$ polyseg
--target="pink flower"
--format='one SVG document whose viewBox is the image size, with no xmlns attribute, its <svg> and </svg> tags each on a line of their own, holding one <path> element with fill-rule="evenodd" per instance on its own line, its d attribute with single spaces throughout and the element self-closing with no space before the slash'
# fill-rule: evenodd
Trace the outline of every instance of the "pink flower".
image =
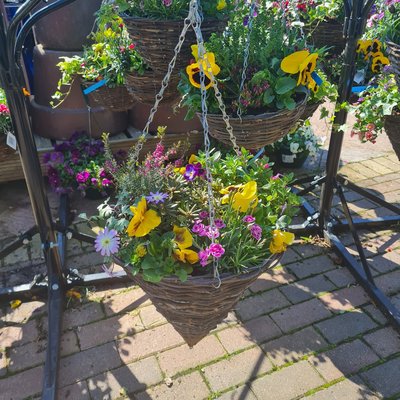
<svg viewBox="0 0 400 400">
<path fill-rule="evenodd" d="M 172 5 L 172 1 L 174 0 L 162 0 L 164 6 L 169 7 Z"/>
<path fill-rule="evenodd" d="M 375 128 L 375 124 L 371 123 L 368 123 L 366 127 L 369 131 L 374 130 Z"/>
<path fill-rule="evenodd" d="M 255 222 L 255 218 L 254 217 L 250 215 L 247 215 L 243 217 L 242 221 L 246 223 L 251 223 Z"/>
<path fill-rule="evenodd" d="M 264 169 L 266 169 L 270 168 L 269 162 L 268 164 L 267 162 L 264 166 Z"/>
<path fill-rule="evenodd" d="M 111 185 L 112 183 L 112 181 L 106 178 L 102 180 L 102 185 L 103 187 L 107 187 Z"/>
<path fill-rule="evenodd" d="M 216 228 L 221 229 L 225 228 L 226 226 L 226 224 L 220 219 L 215 219 L 214 223 Z"/>
<path fill-rule="evenodd" d="M 0 104 L 0 114 L 9 114 L 9 108 L 4 104 Z"/>
<path fill-rule="evenodd" d="M 208 218 L 208 214 L 209 215 L 207 211 L 201 211 L 199 214 L 199 218 L 201 219 L 205 219 Z"/>
<path fill-rule="evenodd" d="M 197 222 L 193 225 L 192 230 L 192 232 L 198 234 L 200 236 L 205 236 L 205 228 L 204 224 Z"/>
<path fill-rule="evenodd" d="M 262 235 L 262 229 L 259 225 L 255 224 L 250 227 L 250 232 L 254 239 L 258 240 L 257 241 L 261 239 Z"/>
<path fill-rule="evenodd" d="M 90 175 L 91 174 L 87 171 L 83 171 L 76 174 L 76 181 L 79 183 L 84 183 L 89 179 Z"/>
<path fill-rule="evenodd" d="M 206 236 L 210 239 L 214 238 L 214 239 L 219 237 L 220 235 L 219 229 L 216 227 L 212 228 L 211 226 L 206 226 L 205 228 L 205 232 Z"/>
<path fill-rule="evenodd" d="M 209 246 L 209 252 L 213 257 L 217 258 L 221 258 L 224 253 L 225 253 L 225 249 L 219 244 L 218 243 L 214 243 Z"/>
<path fill-rule="evenodd" d="M 283 175 L 279 173 L 271 177 L 272 180 L 276 180 L 281 178 L 282 176 Z"/>
<path fill-rule="evenodd" d="M 199 251 L 198 255 L 199 257 L 200 265 L 204 267 L 205 266 L 207 265 L 209 256 L 210 256 L 210 253 L 208 248 Z"/>
<path fill-rule="evenodd" d="M 135 44 L 131 43 L 129 46 L 130 51 L 131 50 L 134 50 L 135 48 Z"/>
</svg>

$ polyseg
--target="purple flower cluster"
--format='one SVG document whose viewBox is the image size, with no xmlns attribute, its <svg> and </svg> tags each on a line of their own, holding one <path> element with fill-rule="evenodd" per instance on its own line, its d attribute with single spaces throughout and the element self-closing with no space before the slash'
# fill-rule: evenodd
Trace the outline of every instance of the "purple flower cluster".
<svg viewBox="0 0 400 400">
<path fill-rule="evenodd" d="M 214 219 L 214 227 L 212 227 L 203 223 L 205 219 L 209 217 L 208 211 L 201 211 L 199 214 L 199 218 L 195 220 L 195 222 L 192 228 L 192 232 L 196 234 L 201 237 L 207 237 L 210 239 L 217 239 L 220 235 L 220 229 L 226 228 L 226 224 L 220 219 Z"/>
<path fill-rule="evenodd" d="M 186 169 L 184 175 L 183 175 L 185 179 L 189 181 L 193 181 L 196 177 L 204 177 L 205 173 L 205 171 L 202 167 L 201 163 L 197 163 L 195 164 L 188 164 L 186 165 Z"/>
<path fill-rule="evenodd" d="M 254 217 L 251 215 L 247 215 L 243 217 L 242 221 L 247 224 L 248 224 L 248 228 L 253 238 L 258 241 L 259 240 L 262 238 L 262 228 L 257 224 L 255 224 L 255 217 Z"/>
<path fill-rule="evenodd" d="M 222 245 L 221 245 L 217 243 L 212 243 L 212 244 L 199 252 L 198 254 L 200 263 L 203 267 L 207 265 L 209 261 L 209 257 L 211 256 L 218 259 L 222 257 L 225 252 L 225 250 Z"/>
</svg>

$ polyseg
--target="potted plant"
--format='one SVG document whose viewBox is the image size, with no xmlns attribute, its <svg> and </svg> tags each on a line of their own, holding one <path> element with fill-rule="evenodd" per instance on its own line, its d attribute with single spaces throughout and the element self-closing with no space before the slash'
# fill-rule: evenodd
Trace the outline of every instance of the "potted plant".
<svg viewBox="0 0 400 400">
<path fill-rule="evenodd" d="M 351 135 L 359 138 L 362 143 L 370 142 L 375 143 L 379 135 L 385 130 L 392 144 L 394 150 L 400 160 L 400 97 L 399 90 L 394 79 L 394 75 L 388 74 L 383 74 L 376 87 L 368 89 L 360 95 L 358 102 L 351 107 L 355 115 L 356 119 Z"/>
<path fill-rule="evenodd" d="M 105 167 L 105 159 L 104 146 L 102 140 L 92 138 L 84 132 L 77 132 L 72 135 L 70 139 L 62 142 L 54 146 L 54 151 L 43 154 L 43 161 L 46 167 L 50 186 L 56 194 L 64 194 L 71 193 L 75 190 L 79 191 L 81 195 L 90 198 L 96 199 L 104 197 L 108 195 L 114 187 L 114 183 L 112 177 Z"/>
<path fill-rule="evenodd" d="M 223 157 L 219 151 L 213 151 L 209 154 L 201 151 L 187 160 L 181 157 L 177 159 L 177 145 L 167 150 L 161 141 L 166 127 L 159 129 L 161 140 L 154 152 L 149 154 L 139 163 L 132 153 L 126 164 L 115 170 L 113 176 L 117 187 L 116 202 L 111 205 L 108 201 L 99 207 L 99 215 L 94 219 L 102 228 L 95 241 L 96 250 L 106 256 L 108 261 L 114 260 L 123 266 L 131 278 L 146 291 L 159 311 L 167 318 L 191 346 L 195 344 L 220 322 L 239 299 L 244 290 L 266 268 L 272 266 L 293 240 L 293 234 L 284 231 L 300 201 L 287 187 L 293 176 L 274 175 L 266 158 L 253 159 L 253 155 L 243 148 L 240 155 L 228 154 Z"/>
<path fill-rule="evenodd" d="M 288 168 L 301 168 L 309 156 L 316 156 L 321 145 L 321 138 L 315 135 L 309 122 L 307 121 L 295 129 L 283 138 L 274 143 L 271 147 L 270 150 L 275 156 L 276 163 L 281 166 Z"/>
<path fill-rule="evenodd" d="M 8 135 L 7 134 L 8 132 L 12 132 L 13 130 L 10 113 L 10 111 L 7 105 L 7 102 L 5 94 L 3 89 L 0 88 L 0 134 Z"/>
</svg>

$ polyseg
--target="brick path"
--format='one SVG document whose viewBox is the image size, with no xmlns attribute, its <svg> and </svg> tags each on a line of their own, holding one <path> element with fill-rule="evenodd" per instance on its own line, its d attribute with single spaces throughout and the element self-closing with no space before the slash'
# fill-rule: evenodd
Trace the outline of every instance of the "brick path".
<svg viewBox="0 0 400 400">
<path fill-rule="evenodd" d="M 310 400 L 400 399 L 400 338 L 349 273 L 323 243 L 311 243 L 298 243 L 290 248 L 283 261 L 283 265 L 263 274 L 249 289 L 234 311 L 209 335 L 191 350 L 155 309 L 141 289 L 123 285 L 88 291 L 80 301 L 71 301 L 64 316 L 59 387 L 59 399 L 161 399 L 283 400 L 306 398 Z M 38 300 L 24 303 L 14 311 L 5 303 L 0 310 L 0 400 L 36 398 L 40 395 L 43 366 L 45 356 L 47 320 L 45 303 Z M 376 233 L 362 232 L 362 238 L 377 282 L 400 308 L 400 235 L 396 230 Z M 342 172 L 363 186 L 379 192 L 390 202 L 400 203 L 400 185 L 399 164 L 393 154 L 343 166 Z M 359 215 L 374 217 L 385 215 L 382 209 L 355 194 L 349 194 L 351 210 Z M 85 254 L 85 249 L 75 244 L 69 262 L 87 269 L 100 261 L 91 254 Z M 11 271 L 13 263 L 24 261 L 29 254 L 27 249 L 8 259 L 3 267 Z M 342 239 L 352 249 L 349 234 Z"/>
</svg>

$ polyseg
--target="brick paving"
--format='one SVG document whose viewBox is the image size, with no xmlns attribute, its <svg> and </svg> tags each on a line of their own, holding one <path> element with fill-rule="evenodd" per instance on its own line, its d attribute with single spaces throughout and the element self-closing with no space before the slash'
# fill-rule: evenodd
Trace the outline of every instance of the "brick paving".
<svg viewBox="0 0 400 400">
<path fill-rule="evenodd" d="M 124 284 L 82 291 L 83 299 L 69 301 L 64 317 L 58 394 L 61 400 L 133 399 L 138 400 L 160 399 L 283 400 L 301 399 L 314 400 L 371 400 L 400 398 L 400 337 L 347 270 L 324 244 L 297 242 L 288 252 L 281 266 L 266 272 L 249 288 L 233 312 L 222 323 L 194 348 L 189 348 L 168 322 L 158 312 L 141 289 Z M 8 304 L 0 304 L 0 400 L 28 400 L 40 397 L 43 366 L 46 346 L 47 316 L 46 303 L 37 298 L 12 311 Z M 400 305 L 400 233 L 395 230 L 374 233 L 365 230 L 361 236 L 378 284 Z M 395 203 L 400 203 L 400 169 L 398 163 L 390 153 L 355 164 L 346 164 L 342 171 L 351 179 L 378 192 Z M 71 240 L 72 253 L 71 260 L 80 269 L 90 268 L 97 262 L 85 248 Z M 11 271 L 14 264 L 26 261 L 31 266 L 38 255 L 25 249 L 7 260 L 0 271 Z M 372 206 L 362 198 L 350 195 L 353 211 L 362 216 L 370 215 Z M 348 235 L 343 235 L 344 241 L 351 249 L 352 243 Z M 374 213 L 384 215 L 379 208 L 374 206 Z M 17 274 L 10 274 L 9 281 L 14 282 Z"/>
</svg>

